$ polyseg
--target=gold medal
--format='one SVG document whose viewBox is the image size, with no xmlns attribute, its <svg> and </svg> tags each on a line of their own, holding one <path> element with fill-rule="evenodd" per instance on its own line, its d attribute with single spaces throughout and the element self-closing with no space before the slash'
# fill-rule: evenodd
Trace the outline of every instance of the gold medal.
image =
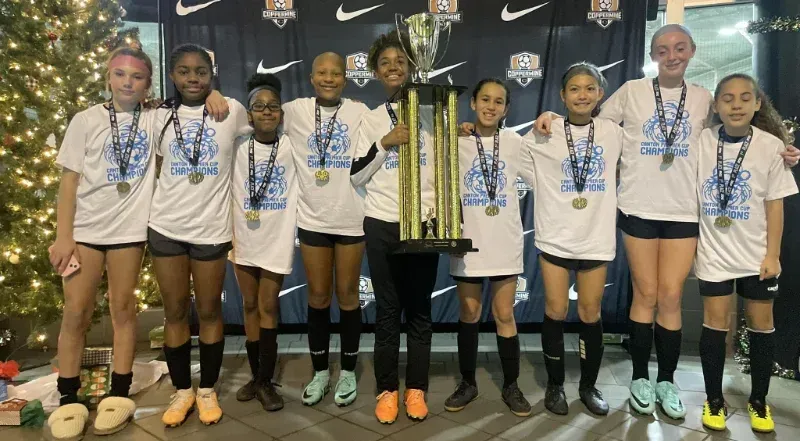
<svg viewBox="0 0 800 441">
<path fill-rule="evenodd" d="M 324 170 L 318 170 L 315 174 L 317 181 L 324 182 L 328 182 L 330 178 L 329 173 L 328 171 L 323 169 Z"/>
<path fill-rule="evenodd" d="M 119 193 L 127 193 L 129 192 L 131 187 L 129 183 L 127 182 L 121 182 L 117 183 L 116 188 Z"/>
<path fill-rule="evenodd" d="M 200 183 L 204 180 L 204 175 L 200 172 L 194 171 L 196 172 L 190 172 L 188 176 L 189 180 L 190 183 L 196 185 Z"/>
<path fill-rule="evenodd" d="M 247 221 L 251 222 L 255 222 L 260 220 L 260 215 L 259 211 L 255 210 L 247 210 L 245 213 L 245 217 Z"/>
<path fill-rule="evenodd" d="M 669 165 L 673 163 L 675 158 L 675 157 L 674 153 L 670 152 L 663 154 L 662 160 L 664 164 Z"/>
<path fill-rule="evenodd" d="M 721 228 L 727 228 L 731 226 L 733 222 L 733 220 L 729 217 L 725 215 L 724 215 L 716 217 L 714 223 L 715 226 Z"/>
<path fill-rule="evenodd" d="M 492 217 L 495 216 L 499 214 L 499 207 L 495 205 L 488 205 L 485 210 L 485 214 Z"/>
<path fill-rule="evenodd" d="M 573 199 L 572 204 L 573 208 L 577 210 L 582 210 L 586 208 L 588 204 L 588 200 L 586 198 L 580 197 L 576 197 L 578 198 Z"/>
</svg>

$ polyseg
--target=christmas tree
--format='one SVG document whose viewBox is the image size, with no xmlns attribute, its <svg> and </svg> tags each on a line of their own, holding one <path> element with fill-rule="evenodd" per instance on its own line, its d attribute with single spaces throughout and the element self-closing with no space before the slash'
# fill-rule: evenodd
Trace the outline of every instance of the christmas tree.
<svg viewBox="0 0 800 441">
<path fill-rule="evenodd" d="M 138 29 L 119 31 L 125 12 L 115 0 L 3 0 L 0 8 L 0 316 L 29 318 L 35 328 L 58 320 L 64 307 L 61 280 L 49 263 L 48 248 L 55 238 L 56 204 L 60 173 L 55 160 L 62 137 L 69 122 L 76 113 L 105 100 L 105 63 L 108 52 L 121 45 L 138 45 Z M 150 265 L 146 261 L 138 294 L 140 308 L 145 308 L 159 299 Z M 98 304 L 98 313 L 108 305 L 101 300 Z"/>
</svg>

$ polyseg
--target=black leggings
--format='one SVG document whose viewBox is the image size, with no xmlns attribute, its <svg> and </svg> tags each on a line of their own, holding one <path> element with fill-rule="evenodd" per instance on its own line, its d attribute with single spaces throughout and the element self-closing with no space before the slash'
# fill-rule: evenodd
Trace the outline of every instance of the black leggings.
<svg viewBox="0 0 800 441">
<path fill-rule="evenodd" d="M 375 344 L 375 372 L 378 391 L 395 391 L 399 389 L 398 364 L 400 345 L 401 318 L 404 312 L 408 329 L 407 344 L 406 388 L 427 390 L 432 336 L 431 294 L 435 285 L 439 254 L 391 254 L 399 243 L 399 224 L 366 217 L 364 223 L 367 255 L 376 301 Z"/>
</svg>

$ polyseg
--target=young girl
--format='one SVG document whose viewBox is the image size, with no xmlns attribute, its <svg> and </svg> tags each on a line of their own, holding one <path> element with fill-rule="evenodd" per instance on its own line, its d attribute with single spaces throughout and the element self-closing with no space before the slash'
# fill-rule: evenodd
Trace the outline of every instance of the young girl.
<svg viewBox="0 0 800 441">
<path fill-rule="evenodd" d="M 375 372 L 379 393 L 375 414 L 380 423 L 393 423 L 398 416 L 399 396 L 398 361 L 399 355 L 401 318 L 403 314 L 408 327 L 408 358 L 404 399 L 407 417 L 420 420 L 426 418 L 428 411 L 424 396 L 427 389 L 431 344 L 431 295 L 436 279 L 438 254 L 407 255 L 392 253 L 399 246 L 398 167 L 397 147 L 409 141 L 408 126 L 397 123 L 397 105 L 393 103 L 410 74 L 411 68 L 396 32 L 381 36 L 373 43 L 369 55 L 369 65 L 383 85 L 387 95 L 387 101 L 363 116 L 359 130 L 355 161 L 352 166 L 351 177 L 354 185 L 366 187 L 364 228 L 368 261 L 376 299 L 375 350 Z M 419 146 L 409 146 L 420 149 L 421 190 L 422 213 L 434 207 L 433 139 L 431 135 L 433 130 L 432 111 L 423 107 L 420 111 L 422 127 Z M 408 36 L 403 35 L 405 47 L 409 47 Z"/>
<path fill-rule="evenodd" d="M 114 331 L 114 353 L 110 397 L 100 402 L 94 428 L 96 434 L 111 434 L 123 429 L 134 413 L 135 405 L 128 397 L 136 342 L 136 303 L 134 292 L 138 280 L 147 232 L 147 224 L 155 178 L 155 157 L 152 153 L 153 111 L 145 111 L 141 106 L 151 85 L 152 63 L 146 54 L 134 48 L 120 48 L 112 52 L 108 61 L 108 81 L 112 96 L 110 102 L 96 105 L 75 115 L 68 127 L 56 162 L 62 169 L 57 215 L 57 237 L 50 251 L 50 261 L 57 272 L 64 275 L 64 311 L 58 343 L 59 376 L 57 383 L 61 406 L 48 419 L 54 439 L 67 439 L 81 436 L 89 412 L 78 400 L 77 394 L 81 386 L 79 374 L 86 333 L 95 308 L 95 296 L 104 271 L 108 271 L 110 309 Z"/>
<path fill-rule="evenodd" d="M 228 99 L 231 115 L 221 122 L 210 119 L 204 103 L 209 96 L 212 77 L 212 63 L 207 51 L 198 45 L 186 44 L 174 48 L 170 60 L 170 77 L 175 84 L 177 95 L 169 107 L 159 110 L 156 125 L 163 138 L 158 147 L 158 154 L 164 158 L 151 210 L 148 234 L 148 242 L 164 304 L 165 316 L 165 354 L 172 381 L 177 391 L 162 419 L 166 426 L 180 426 L 197 401 L 200 420 L 205 424 L 217 423 L 222 416 L 214 388 L 219 375 L 224 349 L 223 326 L 221 315 L 221 295 L 228 253 L 232 239 L 230 183 L 236 138 L 252 132 L 245 108 L 235 100 Z M 191 344 L 188 321 L 191 304 L 190 281 L 194 290 L 194 298 L 200 322 L 200 353 L 201 377 L 197 395 L 192 389 L 190 371 Z"/>
<path fill-rule="evenodd" d="M 464 233 L 480 251 L 462 256 L 450 256 L 450 273 L 456 281 L 460 304 L 460 315 L 458 336 L 459 360 L 462 380 L 453 393 L 444 403 L 447 411 L 460 411 L 479 395 L 475 376 L 483 280 L 488 278 L 492 289 L 492 313 L 497 329 L 497 343 L 504 376 L 502 399 L 517 416 L 530 416 L 531 407 L 516 383 L 519 372 L 520 347 L 514 315 L 514 302 L 517 278 L 523 271 L 522 225 L 514 181 L 519 175 L 531 183 L 533 166 L 528 147 L 518 134 L 498 128 L 510 108 L 510 94 L 503 82 L 495 79 L 483 79 L 475 87 L 470 104 L 476 115 L 473 135 L 459 138 L 459 154 Z"/>
<path fill-rule="evenodd" d="M 253 393 L 265 410 L 274 411 L 283 408 L 283 399 L 276 391 L 272 382 L 277 355 L 277 329 L 279 317 L 279 292 L 285 275 L 291 273 L 294 253 L 294 233 L 296 214 L 297 193 L 291 144 L 288 137 L 278 135 L 278 127 L 281 122 L 281 81 L 273 74 L 255 74 L 248 82 L 248 117 L 255 130 L 253 135 L 239 138 L 232 173 L 234 247 L 231 259 L 236 265 L 236 276 L 246 306 L 245 327 L 249 342 L 256 343 L 259 352 L 253 356 L 248 352 L 252 368 L 255 357 Z M 256 310 L 255 318 L 248 312 L 252 309 Z"/>
<path fill-rule="evenodd" d="M 341 327 L 341 371 L 335 390 L 335 403 L 341 407 L 351 403 L 357 398 L 355 370 L 359 346 L 362 316 L 358 295 L 358 286 L 364 249 L 363 214 L 363 201 L 349 181 L 350 169 L 355 152 L 355 130 L 363 114 L 369 110 L 364 104 L 340 97 L 346 84 L 344 59 L 336 53 L 320 54 L 313 62 L 311 78 L 316 94 L 316 98 L 300 98 L 284 105 L 284 131 L 292 141 L 299 186 L 299 197 L 297 231 L 308 283 L 308 334 L 314 377 L 304 390 L 302 400 L 305 405 L 313 405 L 319 402 L 329 390 L 328 352 L 330 343 L 330 313 L 334 280 Z"/>
<path fill-rule="evenodd" d="M 722 123 L 702 131 L 697 179 L 698 195 L 701 202 L 700 235 L 696 263 L 696 273 L 704 303 L 704 323 L 699 344 L 707 397 L 702 416 L 703 426 L 715 430 L 725 430 L 727 412 L 722 393 L 722 382 L 732 294 L 736 292 L 745 299 L 745 310 L 750 338 L 751 379 L 752 387 L 748 407 L 752 429 L 758 432 L 772 432 L 775 426 L 766 400 L 772 371 L 774 346 L 773 301 L 778 294 L 778 277 L 781 271 L 779 259 L 783 226 L 783 199 L 798 192 L 791 170 L 786 169 L 778 153 L 783 152 L 787 143 L 787 135 L 780 118 L 770 101 L 750 76 L 735 73 L 721 80 L 714 94 L 714 109 Z"/>
<path fill-rule="evenodd" d="M 561 96 L 568 110 L 568 117 L 551 126 L 552 135 L 544 137 L 532 131 L 529 135 L 535 168 L 535 240 L 545 287 L 545 313 L 542 329 L 543 354 L 548 375 L 548 384 L 545 396 L 545 407 L 553 413 L 565 415 L 569 412 L 563 385 L 565 376 L 564 363 L 563 323 L 569 308 L 569 272 L 576 272 L 578 291 L 578 314 L 581 322 L 580 339 L 580 358 L 581 376 L 578 395 L 589 411 L 597 415 L 606 415 L 610 408 L 595 385 L 604 351 L 602 338 L 601 303 L 605 287 L 608 262 L 613 260 L 616 252 L 616 169 L 622 148 L 623 130 L 612 121 L 592 118 L 598 103 L 604 96 L 605 79 L 595 65 L 580 63 L 570 67 L 562 78 Z"/>
</svg>

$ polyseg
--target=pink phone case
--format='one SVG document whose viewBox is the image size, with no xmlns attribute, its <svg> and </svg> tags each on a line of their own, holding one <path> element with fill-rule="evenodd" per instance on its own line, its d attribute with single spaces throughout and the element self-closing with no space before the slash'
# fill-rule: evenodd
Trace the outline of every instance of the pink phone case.
<svg viewBox="0 0 800 441">
<path fill-rule="evenodd" d="M 72 255 L 66 270 L 60 275 L 65 278 L 71 275 L 80 269 L 80 265 L 74 255 Z"/>
</svg>

